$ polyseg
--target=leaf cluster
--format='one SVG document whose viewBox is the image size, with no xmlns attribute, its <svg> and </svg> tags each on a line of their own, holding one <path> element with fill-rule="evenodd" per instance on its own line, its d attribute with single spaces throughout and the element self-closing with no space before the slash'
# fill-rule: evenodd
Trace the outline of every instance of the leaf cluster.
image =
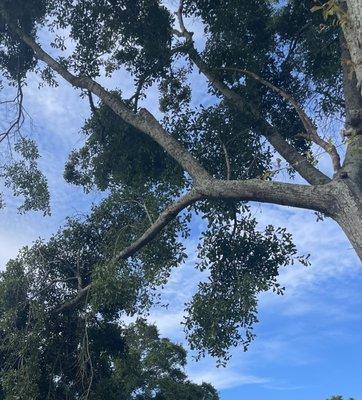
<svg viewBox="0 0 362 400">
<path fill-rule="evenodd" d="M 0 178 L 4 180 L 4 185 L 12 191 L 14 196 L 19 196 L 23 198 L 23 202 L 18 209 L 21 214 L 30 210 L 38 211 L 42 211 L 45 215 L 50 213 L 50 195 L 48 190 L 48 186 L 46 178 L 38 166 L 38 160 L 40 156 L 35 142 L 26 138 L 21 138 L 15 145 L 14 148 L 18 155 L 15 159 L 14 157 L 11 162 L 0 166 Z"/>
</svg>

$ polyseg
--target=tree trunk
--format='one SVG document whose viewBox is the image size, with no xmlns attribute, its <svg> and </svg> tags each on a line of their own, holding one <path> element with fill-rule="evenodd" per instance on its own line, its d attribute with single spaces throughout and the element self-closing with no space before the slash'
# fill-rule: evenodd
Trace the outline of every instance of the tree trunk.
<svg viewBox="0 0 362 400">
<path fill-rule="evenodd" d="M 336 211 L 333 217 L 343 230 L 362 262 L 362 209 L 361 194 L 359 188 L 349 182 L 340 180 L 342 181 L 335 182 L 334 188 L 338 206 Z"/>
<path fill-rule="evenodd" d="M 347 5 L 346 20 L 342 24 L 343 31 L 347 42 L 357 79 L 359 89 L 362 94 L 362 0 L 346 0 L 345 4 Z"/>
</svg>

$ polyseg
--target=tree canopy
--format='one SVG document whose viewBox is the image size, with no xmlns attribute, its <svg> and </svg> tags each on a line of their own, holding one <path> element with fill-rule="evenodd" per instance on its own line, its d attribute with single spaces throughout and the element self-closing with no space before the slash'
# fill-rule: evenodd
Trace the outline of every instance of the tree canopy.
<svg viewBox="0 0 362 400">
<path fill-rule="evenodd" d="M 85 221 L 69 220 L 67 227 L 57 233 L 47 242 L 39 240 L 30 248 L 24 248 L 16 259 L 9 261 L 6 270 L 0 275 L 0 399 L 105 399 L 146 400 L 197 399 L 218 400 L 218 394 L 210 384 L 195 385 L 188 380 L 183 369 L 186 364 L 186 352 L 181 346 L 159 337 L 156 326 L 148 325 L 141 317 L 127 327 L 124 321 L 125 316 L 137 317 L 146 311 L 156 296 L 155 287 L 165 283 L 172 267 L 184 258 L 183 249 L 175 240 L 175 227 L 169 227 L 157 243 L 159 251 L 155 252 L 146 249 L 127 263 L 118 264 L 106 263 L 107 255 L 116 251 L 115 241 L 121 246 L 128 240 L 129 232 L 124 231 L 123 239 L 119 231 L 128 221 L 135 223 L 133 218 L 139 204 L 126 201 L 123 209 L 119 209 L 120 194 L 112 195 L 93 211 L 92 216 Z M 85 297 L 83 307 L 64 307 L 65 302 L 72 301 L 74 295 L 91 281 L 95 288 L 91 295 Z M 139 221 L 140 227 L 145 222 Z"/>
<path fill-rule="evenodd" d="M 45 179 L 37 165 L 39 155 L 35 143 L 19 134 L 23 118 L 22 89 L 31 73 L 37 73 L 51 87 L 64 80 L 79 90 L 81 101 L 89 101 L 91 113 L 83 128 L 84 145 L 70 154 L 64 173 L 64 179 L 89 191 L 102 190 L 106 197 L 85 220 L 72 220 L 46 243 L 37 242 L 9 263 L 1 278 L 1 333 L 4 343 L 1 355 L 7 368 L 2 370 L 3 398 L 16 398 L 24 387 L 21 379 L 27 379 L 35 399 L 55 396 L 102 398 L 115 385 L 127 398 L 218 398 L 211 386 L 191 384 L 179 368 L 186 362 L 182 348 L 159 338 L 156 331 L 142 322 L 124 329 L 118 319 L 143 313 L 155 302 L 159 288 L 166 284 L 172 269 L 184 263 L 186 256 L 182 240 L 189 235 L 190 223 L 196 214 L 204 218 L 204 230 L 199 239 L 199 262 L 195 267 L 210 274 L 186 305 L 184 326 L 191 348 L 217 357 L 222 363 L 228 359 L 231 346 L 241 345 L 246 349 L 254 337 L 253 327 L 257 320 L 258 293 L 270 290 L 282 295 L 284 289 L 278 282 L 279 269 L 298 261 L 308 265 L 308 257 L 299 254 L 290 234 L 283 227 L 260 227 L 248 203 L 254 201 L 309 209 L 332 218 L 342 227 L 358 254 L 362 255 L 361 169 L 362 99 L 353 36 L 355 12 L 354 1 L 333 1 L 333 7 L 316 7 L 315 1 L 229 0 L 225 1 L 183 0 L 175 11 L 166 2 L 154 0 L 0 0 L 0 66 L 5 82 L 16 90 L 14 119 L 0 139 L 13 138 L 19 157 L 2 168 L 1 176 L 16 195 L 24 196 L 23 210 L 35 209 L 49 212 L 49 195 Z M 342 143 L 337 143 L 332 133 L 322 136 L 316 121 L 337 117 L 346 119 Z M 207 83 L 205 104 L 194 102 L 198 89 L 190 78 L 196 70 Z M 156 116 L 145 108 L 145 100 L 156 91 L 160 108 Z M 319 170 L 317 153 L 321 151 L 330 158 L 331 173 Z M 133 82 L 133 94 L 127 97 L 122 91 L 123 75 Z M 198 42 L 190 27 L 194 19 L 203 32 Z M 75 373 L 74 357 L 82 356 L 82 371 Z M 110 91 L 98 83 L 100 77 L 113 83 Z M 32 377 L 26 371 L 29 366 L 42 365 Z M 10 346 L 23 348 L 20 357 L 9 350 Z M 282 172 L 287 173 L 289 182 L 278 181 Z M 155 360 L 155 351 L 162 353 L 160 360 Z M 298 176 L 306 183 L 292 182 Z M 124 358 L 131 361 L 124 367 Z"/>
</svg>

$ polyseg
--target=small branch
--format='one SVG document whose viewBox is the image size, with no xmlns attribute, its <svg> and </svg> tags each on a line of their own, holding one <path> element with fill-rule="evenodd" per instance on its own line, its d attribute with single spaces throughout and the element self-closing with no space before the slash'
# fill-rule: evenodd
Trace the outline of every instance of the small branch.
<svg viewBox="0 0 362 400">
<path fill-rule="evenodd" d="M 76 276 L 78 284 L 78 290 L 82 290 L 83 285 L 81 272 L 80 259 L 80 255 L 78 251 L 77 258 L 77 269 Z"/>
<path fill-rule="evenodd" d="M 13 132 L 19 132 L 24 121 L 23 104 L 23 98 L 22 83 L 20 78 L 18 78 L 17 83 L 18 87 L 17 88 L 17 93 L 14 99 L 10 101 L 7 101 L 0 103 L 3 104 L 15 103 L 17 108 L 17 114 L 15 119 L 10 125 L 8 129 L 0 134 L 0 143 L 10 136 Z"/>
<path fill-rule="evenodd" d="M 231 174 L 232 172 L 230 159 L 227 148 L 225 144 L 220 137 L 219 138 L 222 148 L 224 155 L 226 170 L 226 179 L 229 180 L 231 179 Z"/>
<path fill-rule="evenodd" d="M 136 86 L 136 90 L 133 96 L 130 97 L 128 101 L 131 102 L 133 101 L 134 102 L 133 109 L 134 113 L 136 113 L 138 109 L 138 104 L 141 94 L 143 87 L 147 78 L 147 76 L 144 76 L 139 78 Z"/>
<path fill-rule="evenodd" d="M 180 0 L 179 7 L 176 13 L 176 17 L 177 16 L 180 28 L 180 31 L 178 31 L 174 30 L 178 33 L 175 34 L 180 37 L 183 36 L 186 40 L 188 42 L 192 42 L 193 33 L 188 31 L 185 26 L 183 18 L 183 7 L 184 5 L 183 0 Z"/>
<path fill-rule="evenodd" d="M 98 113 L 98 110 L 96 106 L 95 105 L 92 94 L 89 90 L 87 91 L 89 102 L 90 108 L 93 113 L 96 114 Z"/>
<path fill-rule="evenodd" d="M 220 140 L 224 155 L 225 160 L 226 172 L 226 178 L 228 181 L 232 179 L 231 178 L 232 172 L 230 159 L 228 151 L 226 146 L 220 136 L 219 135 L 219 140 Z M 234 225 L 232 233 L 233 238 L 236 232 L 238 219 L 237 221 L 237 208 L 236 204 L 233 204 L 234 221 Z"/>
<path fill-rule="evenodd" d="M 185 195 L 168 207 L 167 207 L 165 211 L 161 213 L 154 223 L 146 230 L 142 236 L 121 252 L 113 258 L 112 262 L 116 262 L 122 259 L 124 260 L 133 255 L 140 249 L 146 245 L 152 240 L 156 237 L 156 235 L 184 209 L 199 200 L 203 197 L 197 189 L 191 189 L 190 192 Z"/>
<path fill-rule="evenodd" d="M 229 180 L 231 179 L 231 165 L 227 149 L 224 143 L 222 143 L 222 146 L 225 158 L 226 167 L 227 175 L 226 179 Z"/>
<path fill-rule="evenodd" d="M 142 206 L 145 211 L 146 214 L 150 224 L 151 226 L 154 222 L 152 216 L 147 207 L 145 203 L 142 203 Z"/>
<path fill-rule="evenodd" d="M 141 208 L 143 209 L 146 215 L 148 220 L 149 220 L 151 226 L 154 222 L 152 216 L 145 203 L 146 202 L 142 202 L 135 199 L 122 199 L 123 202 L 127 203 L 127 202 L 136 204 Z"/>
<path fill-rule="evenodd" d="M 101 135 L 102 139 L 105 137 L 106 129 L 102 121 L 101 114 L 100 116 L 99 108 L 96 107 L 94 102 L 92 93 L 88 90 L 87 92 L 91 111 L 96 119 L 101 131 Z"/>
<path fill-rule="evenodd" d="M 341 168 L 341 162 L 339 154 L 337 150 L 337 149 L 333 143 L 328 142 L 321 137 L 317 134 L 316 135 L 312 135 L 307 133 L 308 134 L 298 134 L 299 137 L 305 138 L 305 139 L 313 142 L 323 149 L 331 158 L 334 171 L 336 174 Z"/>
<path fill-rule="evenodd" d="M 68 278 L 58 279 L 54 279 L 49 282 L 46 286 L 42 288 L 38 291 L 32 294 L 26 301 L 27 302 L 29 302 L 35 299 L 36 297 L 50 289 L 52 286 L 58 283 L 68 283 L 66 282 L 77 280 L 77 278 L 75 277 L 70 277 Z"/>
<path fill-rule="evenodd" d="M 294 36 L 294 37 L 291 41 L 288 52 L 285 58 L 282 63 L 282 65 L 287 65 L 289 61 L 289 60 L 293 54 L 300 38 L 301 38 L 302 34 L 309 26 L 313 25 L 313 23 L 312 22 L 308 22 L 301 28 L 299 30 Z"/>
</svg>

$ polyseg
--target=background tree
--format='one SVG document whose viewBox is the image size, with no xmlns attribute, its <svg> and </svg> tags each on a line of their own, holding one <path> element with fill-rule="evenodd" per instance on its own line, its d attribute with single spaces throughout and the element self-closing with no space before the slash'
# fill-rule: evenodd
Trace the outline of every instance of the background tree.
<svg viewBox="0 0 362 400">
<path fill-rule="evenodd" d="M 214 388 L 207 384 L 197 385 L 189 381 L 184 372 L 186 353 L 182 347 L 160 337 L 155 326 L 148 325 L 141 319 L 127 326 L 121 321 L 125 315 L 134 316 L 138 311 L 147 309 L 154 294 L 154 285 L 164 282 L 172 263 L 182 256 L 181 250 L 165 235 L 165 241 L 161 240 L 157 258 L 151 258 L 146 252 L 129 261 L 115 278 L 112 265 L 107 267 L 111 273 L 99 268 L 93 272 L 94 282 L 99 288 L 96 295 L 87 297 L 83 308 L 70 307 L 62 311 L 62 304 L 90 280 L 90 274 L 95 265 L 101 265 L 109 249 L 111 239 L 123 240 L 114 229 L 117 222 L 122 223 L 132 209 L 118 211 L 118 199 L 111 202 L 109 198 L 103 205 L 95 210 L 93 217 L 85 222 L 70 220 L 66 228 L 52 237 L 48 243 L 39 241 L 30 248 L 24 248 L 17 259 L 10 261 L 0 279 L 0 399 L 98 399 L 151 400 L 192 399 L 218 400 L 218 395 Z M 111 206 L 113 210 L 111 221 L 108 216 Z M 169 266 L 163 265 L 163 258 L 167 258 Z M 165 267 L 161 271 L 158 267 L 159 263 Z"/>
<path fill-rule="evenodd" d="M 343 400 L 343 396 L 336 395 L 338 396 L 333 396 L 326 400 Z M 353 400 L 351 397 L 349 400 Z"/>
<path fill-rule="evenodd" d="M 142 288 L 163 283 L 170 269 L 184 260 L 180 237 L 187 235 L 187 226 L 194 212 L 204 216 L 206 228 L 200 239 L 199 250 L 202 260 L 197 267 L 210 273 L 210 280 L 200 284 L 198 291 L 188 304 L 185 325 L 191 347 L 227 360 L 229 346 L 241 344 L 246 348 L 254 336 L 252 329 L 257 319 L 257 293 L 271 289 L 279 293 L 283 292 L 277 281 L 279 268 L 298 259 L 305 263 L 306 259 L 298 256 L 290 235 L 280 228 L 270 226 L 260 231 L 246 201 L 256 201 L 309 209 L 333 218 L 343 229 L 361 258 L 362 252 L 361 163 L 361 95 L 357 85 L 356 68 L 349 39 L 341 32 L 352 21 L 347 12 L 352 12 L 348 2 L 343 4 L 347 16 L 344 20 L 333 7 L 336 24 L 320 11 L 312 12 L 315 1 L 218 1 L 188 0 L 181 3 L 175 15 L 160 1 L 98 1 L 11 1 L 0 0 L 2 50 L 0 64 L 10 83 L 20 76 L 25 80 L 28 71 L 37 71 L 51 85 L 59 75 L 89 99 L 92 115 L 85 125 L 86 144 L 71 154 L 65 170 L 66 179 L 89 190 L 95 188 L 110 192 L 109 202 L 118 206 L 106 210 L 107 221 L 105 230 L 100 229 L 102 242 L 110 238 L 109 247 L 100 260 L 87 262 L 87 273 L 72 290 L 59 290 L 47 305 L 62 315 L 72 308 L 84 313 L 90 301 L 100 311 L 107 305 L 98 297 L 108 293 L 118 301 L 112 306 L 112 312 L 129 311 L 122 302 L 128 296 L 120 282 L 131 280 L 126 288 Z M 331 135 L 323 138 L 312 117 L 329 118 L 338 115 L 345 116 L 344 152 Z M 193 89 L 188 78 L 194 68 L 207 80 L 211 105 L 195 107 L 192 102 Z M 116 77 L 125 69 L 135 82 L 134 95 L 125 99 L 114 77 L 112 92 L 95 81 L 100 76 Z M 159 88 L 160 115 L 158 119 L 141 105 L 151 86 Z M 201 50 L 186 25 L 193 16 L 203 25 L 206 42 Z M 314 154 L 318 148 L 330 157 L 333 171 L 329 176 L 319 169 Z M 40 27 L 48 33 L 56 55 L 52 56 L 39 45 L 36 35 Z M 281 182 L 276 180 L 281 170 L 302 177 L 306 183 Z M 59 29 L 66 29 L 72 45 L 69 49 L 69 40 L 57 34 Z M 144 301 L 144 291 L 138 289 L 136 298 Z M 118 222 L 113 219 L 118 212 L 126 212 Z"/>
</svg>

